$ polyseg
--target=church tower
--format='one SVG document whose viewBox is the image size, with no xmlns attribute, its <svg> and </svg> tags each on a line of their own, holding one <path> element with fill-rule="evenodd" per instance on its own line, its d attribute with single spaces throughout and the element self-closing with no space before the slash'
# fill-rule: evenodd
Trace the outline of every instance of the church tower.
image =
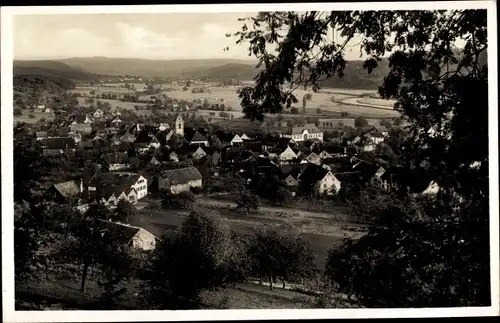
<svg viewBox="0 0 500 323">
<path fill-rule="evenodd" d="M 179 136 L 184 136 L 184 121 L 181 115 L 179 114 L 175 121 L 175 134 Z"/>
</svg>

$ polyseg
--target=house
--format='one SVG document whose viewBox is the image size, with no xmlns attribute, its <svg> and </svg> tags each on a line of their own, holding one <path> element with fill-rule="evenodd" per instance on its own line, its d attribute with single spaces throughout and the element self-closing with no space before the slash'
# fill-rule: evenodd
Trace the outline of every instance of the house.
<svg viewBox="0 0 500 323">
<path fill-rule="evenodd" d="M 177 194 L 183 192 L 188 191 L 192 188 L 202 188 L 202 176 L 200 172 L 194 167 L 187 167 L 185 168 L 176 169 L 164 171 L 158 179 L 158 189 L 161 190 L 165 189 L 166 190 L 173 194 Z"/>
<path fill-rule="evenodd" d="M 155 249 L 158 238 L 151 233 L 142 228 L 120 223 L 102 220 L 100 220 L 100 224 L 98 227 L 102 237 L 108 241 L 118 242 L 125 246 L 128 246 L 135 249 L 146 251 L 150 251 Z"/>
<path fill-rule="evenodd" d="M 92 133 L 92 128 L 90 124 L 86 123 L 75 123 L 77 122 L 70 124 L 70 128 L 71 132 L 76 133 L 82 134 L 83 135 L 87 135 Z"/>
<path fill-rule="evenodd" d="M 112 120 L 111 119 L 111 124 L 115 126 L 117 126 L 117 125 L 122 123 L 123 122 L 120 117 L 120 114 L 115 114 Z"/>
<path fill-rule="evenodd" d="M 126 132 L 120 139 L 121 142 L 130 143 L 132 143 L 136 141 L 136 137 L 129 132 Z"/>
<path fill-rule="evenodd" d="M 281 134 L 282 137 L 292 139 L 297 142 L 305 141 L 310 140 L 316 140 L 323 141 L 323 132 L 317 127 L 313 124 L 306 124 L 303 126 L 295 126 L 285 133 Z"/>
<path fill-rule="evenodd" d="M 104 112 L 100 109 L 98 109 L 94 112 L 93 117 L 96 119 L 100 119 L 104 117 Z"/>
<path fill-rule="evenodd" d="M 377 131 L 371 131 L 365 135 L 365 137 L 376 145 L 384 141 L 385 137 L 384 136 L 381 132 Z"/>
<path fill-rule="evenodd" d="M 85 119 L 83 122 L 86 124 L 90 124 L 94 122 L 94 117 L 90 114 L 86 114 Z"/>
<path fill-rule="evenodd" d="M 81 193 L 81 189 L 79 185 L 74 181 L 66 181 L 68 182 L 63 182 L 51 185 L 47 191 L 45 195 L 53 201 L 62 204 L 66 203 L 71 202 L 71 200 L 79 197 Z"/>
<path fill-rule="evenodd" d="M 154 166 L 160 165 L 162 163 L 154 156 L 153 156 L 148 163 L 149 164 L 153 165 Z"/>
<path fill-rule="evenodd" d="M 243 141 L 243 140 L 238 134 L 234 134 L 236 135 L 231 139 L 230 144 L 232 146 L 233 146 L 237 143 L 242 143 Z"/>
<path fill-rule="evenodd" d="M 363 161 L 360 161 L 353 166 L 353 171 L 360 172 L 361 176 L 361 180 L 365 183 L 378 188 L 385 189 L 382 177 L 386 170 L 381 166 L 371 163 Z"/>
<path fill-rule="evenodd" d="M 95 175 L 92 177 L 88 186 L 89 191 L 106 190 L 110 188 L 120 187 L 124 190 L 127 188 L 134 188 L 137 192 L 137 199 L 140 199 L 146 196 L 148 192 L 147 189 L 147 181 L 142 175 L 134 173 L 126 172 L 108 172 L 99 175 Z"/>
<path fill-rule="evenodd" d="M 54 156 L 62 154 L 66 151 L 66 152 L 75 150 L 75 143 L 72 137 L 55 137 L 51 138 L 46 138 L 40 141 L 43 149 L 43 155 Z"/>
<path fill-rule="evenodd" d="M 282 163 L 291 162 L 297 158 L 297 156 L 295 152 L 288 146 L 278 157 L 280 162 Z"/>
<path fill-rule="evenodd" d="M 158 130 L 163 132 L 164 131 L 169 130 L 171 129 L 169 124 L 167 123 L 160 123 Z"/>
<path fill-rule="evenodd" d="M 36 137 L 37 140 L 41 140 L 45 139 L 49 137 L 47 132 L 45 131 L 38 131 L 35 133 Z"/>
<path fill-rule="evenodd" d="M 198 160 L 208 155 L 207 154 L 202 148 L 203 147 L 198 147 L 196 151 L 193 153 L 192 158 L 196 160 Z"/>
<path fill-rule="evenodd" d="M 305 161 L 319 166 L 322 164 L 322 160 L 318 155 L 313 152 L 312 151 L 305 159 Z"/>
<path fill-rule="evenodd" d="M 298 176 L 299 185 L 304 188 L 304 190 L 317 195 L 332 195 L 337 193 L 341 188 L 341 183 L 339 179 L 330 171 L 320 166 L 311 164 Z"/>
<path fill-rule="evenodd" d="M 244 133 L 241 137 L 242 140 L 250 140 L 252 139 L 245 134 Z"/>
<path fill-rule="evenodd" d="M 189 144 L 194 145 L 203 145 L 208 146 L 208 139 L 198 131 L 195 131 L 191 138 L 188 139 Z"/>
<path fill-rule="evenodd" d="M 104 161 L 108 166 L 108 170 L 111 171 L 121 170 L 125 169 L 130 168 L 131 165 L 129 157 L 127 152 L 112 152 L 101 155 Z"/>
</svg>

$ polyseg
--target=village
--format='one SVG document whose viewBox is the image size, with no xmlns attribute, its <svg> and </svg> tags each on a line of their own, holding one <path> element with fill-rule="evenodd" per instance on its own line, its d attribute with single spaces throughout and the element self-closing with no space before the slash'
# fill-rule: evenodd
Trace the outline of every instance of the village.
<svg viewBox="0 0 500 323">
<path fill-rule="evenodd" d="M 49 123 L 43 130 L 34 133 L 44 155 L 51 158 L 66 158 L 77 164 L 82 171 L 82 176 L 69 181 L 45 183 L 44 198 L 59 204 L 67 204 L 83 213 L 93 204 L 102 204 L 111 209 L 115 209 L 122 200 L 139 209 L 143 208 L 152 200 L 161 200 L 161 193 L 168 193 L 170 198 L 188 193 L 193 195 L 214 196 L 239 192 L 238 208 L 248 211 L 259 209 L 241 196 L 247 194 L 282 205 L 300 197 L 311 200 L 344 200 L 352 192 L 366 187 L 386 192 L 403 188 L 414 194 L 434 194 L 437 190 L 435 184 L 413 174 L 406 174 L 396 165 L 378 162 L 376 158 L 366 158 L 376 153 L 389 135 L 389 128 L 379 125 L 367 125 L 358 131 L 359 135 L 349 137 L 343 136 L 325 139 L 324 135 L 333 125 L 326 119 L 297 126 L 283 125 L 276 135 L 266 135 L 262 136 L 217 130 L 210 126 L 200 127 L 186 127 L 186 112 L 179 112 L 173 121 L 156 123 L 136 123 L 123 121 L 119 112 L 106 113 L 99 109 L 92 112 Z M 104 225 L 116 227 L 109 232 L 135 230 L 133 236 L 117 234 L 128 238 L 123 243 L 145 250 L 154 249 L 156 237 L 143 228 L 134 227 L 127 223 L 110 221 Z M 228 183 L 228 179 L 237 185 L 237 190 Z"/>
</svg>

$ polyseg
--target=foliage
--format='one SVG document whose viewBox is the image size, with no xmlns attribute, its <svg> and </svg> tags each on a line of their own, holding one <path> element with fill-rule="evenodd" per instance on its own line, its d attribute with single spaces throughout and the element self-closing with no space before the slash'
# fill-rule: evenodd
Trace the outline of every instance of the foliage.
<svg viewBox="0 0 500 323">
<path fill-rule="evenodd" d="M 326 274 L 345 292 L 354 294 L 366 306 L 375 307 L 463 306 L 473 300 L 479 305 L 489 304 L 489 279 L 488 268 L 482 265 L 483 258 L 487 256 L 488 243 L 471 233 L 486 228 L 488 224 L 482 219 L 476 218 L 471 211 L 478 205 L 462 205 L 462 210 L 445 204 L 437 205 L 431 201 L 390 197 L 370 203 L 371 217 L 375 220 L 375 224 L 369 231 L 368 235 L 355 242 L 349 241 L 339 250 L 332 249 L 329 254 L 326 266 Z M 465 230 L 461 229 L 464 221 L 471 226 Z M 486 249 L 475 249 L 480 245 Z M 393 271 L 397 268 L 397 274 Z"/>
<path fill-rule="evenodd" d="M 123 199 L 118 202 L 118 203 L 116 208 L 111 216 L 114 221 L 125 222 L 127 222 L 131 217 L 133 215 L 134 209 L 133 205 L 129 202 Z"/>
<path fill-rule="evenodd" d="M 259 207 L 259 198 L 258 196 L 247 191 L 245 191 L 240 195 L 240 199 L 237 202 L 239 208 L 243 208 L 247 214 L 250 210 L 256 211 Z"/>
<path fill-rule="evenodd" d="M 13 115 L 16 116 L 22 116 L 23 114 L 21 109 L 19 108 L 15 108 L 13 112 Z"/>
<path fill-rule="evenodd" d="M 316 276 L 317 271 L 314 254 L 309 243 L 300 237 L 296 231 L 286 227 L 281 227 L 277 229 L 263 229 L 256 232 L 249 246 L 249 254 L 252 259 L 253 269 L 253 273 L 260 278 L 267 278 L 270 283 L 270 289 L 273 289 L 273 283 L 278 277 L 285 281 Z"/>
<path fill-rule="evenodd" d="M 125 279 L 129 278 L 132 273 L 133 268 L 132 265 L 133 263 L 132 254 L 128 247 L 121 244 L 119 242 L 113 241 L 112 243 L 106 244 L 100 252 L 99 256 L 98 266 L 100 273 L 100 278 L 97 283 L 102 290 L 101 299 L 101 305 L 103 309 L 115 308 L 119 302 L 122 295 L 127 291 L 126 287 L 117 288 Z"/>
<path fill-rule="evenodd" d="M 200 293 L 204 290 L 216 288 L 223 285 L 229 264 L 234 254 L 230 233 L 227 227 L 217 217 L 197 212 L 192 212 L 178 229 L 166 233 L 161 242 L 155 250 L 146 287 L 151 306 L 161 309 L 191 309 L 200 307 Z"/>
<path fill-rule="evenodd" d="M 193 206 L 195 201 L 195 197 L 194 193 L 190 191 L 182 192 L 178 194 L 173 194 L 166 191 L 162 191 L 161 194 L 162 207 L 165 209 L 191 209 Z"/>
<path fill-rule="evenodd" d="M 370 306 L 433 306 L 484 305 L 489 302 L 488 227 L 488 86 L 486 10 L 424 11 L 345 11 L 296 13 L 292 12 L 260 13 L 248 19 L 253 21 L 252 29 L 245 26 L 236 34 L 237 42 L 248 42 L 250 52 L 256 56 L 263 69 L 256 78 L 253 86 L 243 88 L 239 94 L 244 113 L 248 118 L 262 120 L 264 112 L 275 113 L 296 102 L 292 89 L 304 85 L 318 91 L 320 79 L 343 75 L 347 63 L 343 56 L 347 45 L 355 36 L 361 39 L 360 46 L 366 57 L 364 67 L 369 74 L 379 69 L 385 54 L 390 53 L 388 71 L 378 92 L 382 98 L 396 100 L 395 108 L 409 124 L 400 162 L 405 170 L 424 169 L 440 187 L 440 199 L 418 206 L 396 202 L 384 206 L 386 210 L 370 210 L 370 218 L 383 218 L 386 222 L 374 226 L 367 237 L 345 247 L 343 273 L 338 280 L 348 280 L 343 285 Z M 327 30 L 333 27 L 340 33 L 342 41 L 326 40 Z M 269 45 L 278 45 L 276 55 L 268 52 Z M 460 39 L 464 45 L 459 49 L 455 46 Z M 291 89 L 284 89 L 285 84 L 291 85 Z"/>
<path fill-rule="evenodd" d="M 365 127 L 368 126 L 368 122 L 365 117 L 360 116 L 356 118 L 354 122 L 355 126 L 355 127 L 360 129 Z"/>
</svg>

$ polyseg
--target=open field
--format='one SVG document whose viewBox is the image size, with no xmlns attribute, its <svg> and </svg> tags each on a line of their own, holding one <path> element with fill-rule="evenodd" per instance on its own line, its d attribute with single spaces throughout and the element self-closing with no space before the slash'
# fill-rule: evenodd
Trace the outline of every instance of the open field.
<svg viewBox="0 0 500 323">
<path fill-rule="evenodd" d="M 48 121 L 49 121 L 53 120 L 54 116 L 50 113 L 42 112 L 30 112 L 26 110 L 25 109 L 22 116 L 14 116 L 14 121 L 17 122 L 35 123 L 39 120 L 43 118 L 44 118 Z M 34 114 L 34 118 L 30 118 L 29 116 L 30 114 Z"/>
<path fill-rule="evenodd" d="M 371 91 L 340 89 L 326 89 L 312 94 L 312 98 L 307 104 L 306 114 L 317 116 L 316 109 L 319 108 L 322 110 L 321 116 L 326 117 L 338 116 L 340 113 L 345 112 L 354 117 L 359 116 L 378 118 L 384 118 L 399 117 L 399 112 L 392 110 L 393 101 L 384 100 L 365 96 L 370 95 L 375 96 L 377 92 Z M 202 101 L 206 99 L 212 104 L 224 102 L 225 105 L 233 108 L 233 112 L 234 117 L 241 117 L 241 107 L 237 92 L 238 86 L 233 86 L 221 87 L 208 83 L 206 84 L 194 84 L 192 88 L 202 87 L 210 90 L 210 93 L 194 93 L 182 90 L 183 85 L 173 84 L 167 84 L 162 87 L 166 88 L 170 88 L 175 90 L 163 91 L 160 94 L 165 94 L 173 98 L 185 100 L 191 102 L 198 99 Z M 106 87 L 102 86 L 86 87 L 78 87 L 72 92 L 88 93 L 93 89 L 98 93 L 110 92 L 123 93 L 133 93 L 124 87 L 119 87 L 121 84 L 115 84 L 116 87 Z M 134 104 L 129 102 L 123 102 L 116 100 L 106 100 L 114 107 L 119 106 L 127 109 L 132 108 Z M 298 89 L 294 93 L 299 101 L 295 106 L 301 111 L 301 101 L 306 91 Z M 149 99 L 149 95 L 140 97 L 140 99 Z M 332 96 L 336 102 L 332 102 Z"/>
<path fill-rule="evenodd" d="M 197 202 L 197 208 L 209 212 L 217 212 L 228 224 L 231 229 L 241 233 L 252 232 L 261 226 L 274 227 L 289 224 L 299 231 L 302 237 L 310 242 L 316 255 L 317 264 L 322 270 L 329 250 L 333 247 L 340 245 L 345 236 L 358 237 L 362 234 L 346 230 L 344 226 L 353 225 L 339 207 L 329 212 L 321 212 L 307 211 L 283 207 L 269 206 L 264 205 L 256 212 L 244 215 L 233 210 L 236 204 L 230 201 L 222 201 L 209 198 L 198 197 Z M 182 211 L 155 209 L 146 208 L 136 212 L 135 216 L 130 221 L 131 225 L 140 226 L 154 234 L 160 236 L 167 230 L 180 226 L 190 211 Z"/>
<path fill-rule="evenodd" d="M 102 291 L 93 280 L 88 280 L 85 292 L 79 292 L 80 282 L 79 276 L 72 279 L 62 279 L 52 274 L 48 279 L 44 278 L 28 279 L 21 282 L 16 282 L 15 310 L 103 310 L 99 297 Z M 231 287 L 222 288 L 212 291 L 203 291 L 202 296 L 203 307 L 210 309 L 277 309 L 310 308 L 315 308 L 315 297 L 298 292 L 282 288 L 280 283 L 271 291 L 268 286 L 251 283 L 238 283 L 235 288 Z M 118 305 L 118 310 L 147 310 L 138 297 L 141 292 L 139 281 L 129 280 L 124 285 L 127 289 Z M 334 295 L 334 308 L 351 308 L 360 307 L 345 300 L 345 294 Z"/>
</svg>

